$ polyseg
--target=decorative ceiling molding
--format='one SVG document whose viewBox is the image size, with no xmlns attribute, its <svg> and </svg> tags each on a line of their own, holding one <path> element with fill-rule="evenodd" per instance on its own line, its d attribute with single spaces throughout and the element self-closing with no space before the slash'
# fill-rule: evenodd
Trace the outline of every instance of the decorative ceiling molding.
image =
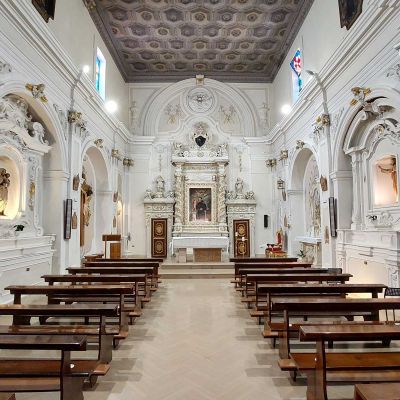
<svg viewBox="0 0 400 400">
<path fill-rule="evenodd" d="M 220 0 L 202 0 L 198 1 L 186 0 L 149 0 L 145 2 L 130 0 L 91 0 L 88 9 L 90 14 L 126 82 L 164 81 L 177 81 L 188 78 L 200 73 L 217 80 L 235 82 L 272 82 L 289 50 L 314 0 L 236 0 L 228 2 Z"/>
</svg>

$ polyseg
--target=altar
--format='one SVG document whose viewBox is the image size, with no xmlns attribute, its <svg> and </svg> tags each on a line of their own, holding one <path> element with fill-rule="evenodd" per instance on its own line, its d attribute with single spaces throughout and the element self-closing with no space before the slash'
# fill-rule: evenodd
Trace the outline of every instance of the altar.
<svg viewBox="0 0 400 400">
<path fill-rule="evenodd" d="M 188 249 L 193 249 L 194 262 L 222 262 L 222 252 L 224 251 L 228 254 L 229 246 L 229 239 L 226 237 L 194 237 L 172 237 L 171 250 L 173 254 L 177 255 L 178 262 L 187 262 Z"/>
</svg>

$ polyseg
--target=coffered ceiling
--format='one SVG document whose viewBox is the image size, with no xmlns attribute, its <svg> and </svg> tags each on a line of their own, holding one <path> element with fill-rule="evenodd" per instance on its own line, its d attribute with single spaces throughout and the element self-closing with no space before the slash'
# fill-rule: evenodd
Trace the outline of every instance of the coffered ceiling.
<svg viewBox="0 0 400 400">
<path fill-rule="evenodd" d="M 199 74 L 225 81 L 250 82 L 272 82 L 314 0 L 110 0 L 83 0 L 126 81 L 131 82 L 156 81 L 177 81 Z"/>
</svg>

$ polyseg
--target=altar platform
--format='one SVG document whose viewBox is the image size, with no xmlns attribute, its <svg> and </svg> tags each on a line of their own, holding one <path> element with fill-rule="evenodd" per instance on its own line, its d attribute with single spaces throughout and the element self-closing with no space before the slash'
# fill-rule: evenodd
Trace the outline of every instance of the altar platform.
<svg viewBox="0 0 400 400">
<path fill-rule="evenodd" d="M 162 279 L 197 279 L 230 278 L 234 278 L 234 264 L 229 262 L 208 262 L 196 263 L 192 262 L 180 263 L 165 261 L 160 267 L 159 273 L 160 273 Z"/>
</svg>

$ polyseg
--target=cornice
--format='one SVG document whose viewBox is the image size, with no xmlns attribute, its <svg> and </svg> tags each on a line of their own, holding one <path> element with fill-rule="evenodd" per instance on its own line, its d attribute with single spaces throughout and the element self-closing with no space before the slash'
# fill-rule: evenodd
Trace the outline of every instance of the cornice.
<svg viewBox="0 0 400 400">
<path fill-rule="evenodd" d="M 400 0 L 392 0 L 389 7 L 386 0 L 371 2 L 368 8 L 361 15 L 358 21 L 352 28 L 352 35 L 347 35 L 336 50 L 318 73 L 321 83 L 325 89 L 329 88 L 341 77 L 344 72 L 365 49 L 372 41 L 379 31 L 386 28 L 394 18 L 398 17 L 399 13 Z M 293 106 L 291 114 L 282 120 L 271 130 L 267 136 L 269 140 L 273 143 L 279 139 L 283 133 L 289 130 L 304 117 L 304 115 L 311 105 L 318 97 L 322 97 L 321 89 L 315 79 L 311 79 L 302 91 L 299 99 Z M 369 68 L 369 71 L 375 67 L 372 63 Z M 362 80 L 367 79 L 364 75 Z"/>
</svg>

